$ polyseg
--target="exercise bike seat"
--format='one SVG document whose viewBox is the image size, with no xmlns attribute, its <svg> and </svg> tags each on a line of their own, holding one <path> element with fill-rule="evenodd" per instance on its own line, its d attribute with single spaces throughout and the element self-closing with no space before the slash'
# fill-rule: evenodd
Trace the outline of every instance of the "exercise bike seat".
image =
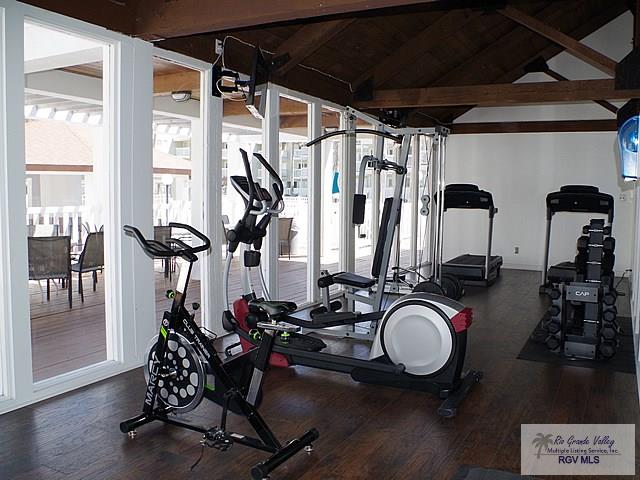
<svg viewBox="0 0 640 480">
<path fill-rule="evenodd" d="M 354 273 L 348 272 L 343 272 L 333 276 L 335 283 L 363 289 L 368 288 L 372 286 L 376 283 L 375 279 L 359 275 Z"/>
<path fill-rule="evenodd" d="M 261 311 L 267 313 L 272 318 L 291 313 L 297 310 L 297 306 L 294 302 L 280 301 L 270 301 L 259 299 L 249 301 L 249 305 L 250 311 Z"/>
</svg>

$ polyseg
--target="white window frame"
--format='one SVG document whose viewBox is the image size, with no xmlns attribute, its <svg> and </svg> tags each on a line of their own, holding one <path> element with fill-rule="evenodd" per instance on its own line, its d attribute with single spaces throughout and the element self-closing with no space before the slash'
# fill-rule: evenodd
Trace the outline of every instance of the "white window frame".
<svg viewBox="0 0 640 480">
<path fill-rule="evenodd" d="M 193 277 L 201 280 L 201 307 L 203 326 L 219 335 L 225 334 L 222 325 L 222 314 L 224 308 L 221 288 L 215 287 L 222 284 L 222 270 L 213 267 L 222 263 L 221 249 L 223 234 L 221 219 L 222 215 L 221 202 L 222 158 L 222 99 L 212 95 L 213 89 L 212 64 L 154 46 L 153 53 L 154 57 L 200 72 L 200 119 L 197 130 L 192 131 L 192 173 L 191 177 L 192 187 L 192 225 L 210 238 L 212 247 L 208 255 L 200 255 L 200 268 Z M 201 154 L 197 162 L 194 162 L 193 153 L 194 139 L 201 145 Z"/>
<path fill-rule="evenodd" d="M 263 153 L 273 168 L 279 172 L 279 137 L 280 133 L 279 110 L 279 98 L 283 97 L 307 103 L 308 126 L 308 139 L 314 139 L 322 133 L 321 113 L 323 108 L 328 108 L 342 114 L 346 107 L 269 82 L 267 90 L 267 97 L 265 117 L 262 123 Z M 316 145 L 310 152 L 310 164 L 308 169 L 309 201 L 308 240 L 307 253 L 308 263 L 306 280 L 307 284 L 307 302 L 301 305 L 302 307 L 319 301 L 320 297 L 317 281 L 320 275 L 321 243 L 321 229 L 320 225 L 321 213 L 321 145 Z M 278 269 L 279 247 L 278 228 L 270 228 L 267 233 L 263 257 L 263 267 L 268 290 L 272 298 L 278 298 Z M 340 210 L 340 224 L 350 223 L 350 213 L 344 217 L 346 211 L 351 212 L 353 198 L 342 197 L 341 201 L 346 203 L 345 208 Z M 350 242 L 351 256 L 355 255 L 355 242 Z M 353 142 L 353 158 L 355 158 L 355 142 Z"/>
<path fill-rule="evenodd" d="M 3 10 L 3 34 L 0 39 L 0 130 L 5 148 L 0 151 L 0 232 L 0 263 L 0 296 L 2 345 L 0 349 L 4 396 L 0 398 L 0 414 L 51 396 L 139 367 L 155 318 L 155 293 L 152 261 L 141 254 L 135 241 L 125 236 L 120 228 L 127 223 L 139 225 L 151 235 L 152 201 L 152 155 L 151 130 L 153 95 L 153 45 L 81 21 L 11 0 L 0 0 L 0 6 Z M 110 295 L 106 297 L 108 361 L 34 384 L 32 373 L 30 320 L 28 290 L 26 232 L 14 226 L 25 224 L 24 184 L 15 180 L 24 176 L 24 105 L 23 44 L 25 20 L 93 39 L 107 45 L 111 52 L 104 74 L 108 91 L 103 92 L 105 120 L 109 133 L 105 142 L 109 149 L 109 199 L 107 221 L 113 232 L 105 242 L 105 257 L 112 272 L 108 279 Z M 205 118 L 215 121 L 216 115 L 210 102 L 202 102 L 210 105 Z M 205 154 L 208 159 L 211 146 L 209 141 Z M 209 73 L 203 85 L 211 85 Z"/>
</svg>

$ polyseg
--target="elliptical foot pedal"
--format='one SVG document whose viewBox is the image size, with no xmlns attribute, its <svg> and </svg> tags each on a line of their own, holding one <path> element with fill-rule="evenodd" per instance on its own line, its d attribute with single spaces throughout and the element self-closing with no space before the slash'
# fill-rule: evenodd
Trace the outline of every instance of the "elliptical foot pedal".
<svg viewBox="0 0 640 480">
<path fill-rule="evenodd" d="M 309 313 L 310 318 L 313 319 L 318 315 L 324 314 L 329 312 L 326 307 L 323 305 L 313 309 Z M 342 308 L 342 302 L 339 300 L 335 300 L 330 302 L 330 312 L 336 312 Z"/>
</svg>

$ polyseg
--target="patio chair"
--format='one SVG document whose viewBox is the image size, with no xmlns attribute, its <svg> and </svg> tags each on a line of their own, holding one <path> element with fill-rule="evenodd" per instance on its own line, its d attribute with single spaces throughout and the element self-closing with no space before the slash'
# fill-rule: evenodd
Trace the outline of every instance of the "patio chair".
<svg viewBox="0 0 640 480">
<path fill-rule="evenodd" d="M 86 238 L 83 249 L 77 262 L 71 265 L 72 271 L 78 273 L 78 289 L 81 297 L 81 301 L 84 302 L 84 296 L 82 278 L 82 274 L 90 272 L 93 274 L 93 291 L 96 292 L 97 280 L 97 272 L 104 269 L 104 232 L 92 232 Z"/>
<path fill-rule="evenodd" d="M 291 259 L 291 249 L 292 227 L 293 217 L 282 217 L 278 219 L 279 234 L 280 246 L 280 256 L 282 256 L 282 248 L 285 244 L 287 247 L 288 258 Z"/>
<path fill-rule="evenodd" d="M 29 280 L 37 280 L 39 285 L 40 280 L 47 280 L 47 301 L 50 301 L 50 280 L 62 279 L 67 288 L 69 307 L 72 308 L 71 255 L 71 240 L 69 236 L 54 236 L 42 237 L 28 237 L 28 260 Z"/>
<path fill-rule="evenodd" d="M 171 226 L 154 226 L 154 240 L 166 244 L 167 240 L 171 238 Z M 170 279 L 171 281 L 173 266 L 170 258 L 164 258 L 160 260 L 162 260 L 164 271 L 164 277 Z"/>
</svg>

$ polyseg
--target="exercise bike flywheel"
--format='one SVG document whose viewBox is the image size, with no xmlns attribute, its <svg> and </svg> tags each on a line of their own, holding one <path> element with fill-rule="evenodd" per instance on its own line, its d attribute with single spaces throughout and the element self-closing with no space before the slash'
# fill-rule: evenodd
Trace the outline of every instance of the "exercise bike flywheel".
<svg viewBox="0 0 640 480">
<path fill-rule="evenodd" d="M 174 332 L 169 332 L 166 356 L 166 367 L 161 369 L 156 355 L 156 351 L 160 344 L 158 335 L 152 338 L 147 348 L 145 357 L 147 360 L 144 366 L 144 373 L 148 383 L 150 372 L 159 375 L 157 397 L 160 402 L 182 413 L 190 411 L 196 408 L 202 400 L 207 379 L 207 374 L 204 361 L 191 342 L 181 334 Z"/>
</svg>

